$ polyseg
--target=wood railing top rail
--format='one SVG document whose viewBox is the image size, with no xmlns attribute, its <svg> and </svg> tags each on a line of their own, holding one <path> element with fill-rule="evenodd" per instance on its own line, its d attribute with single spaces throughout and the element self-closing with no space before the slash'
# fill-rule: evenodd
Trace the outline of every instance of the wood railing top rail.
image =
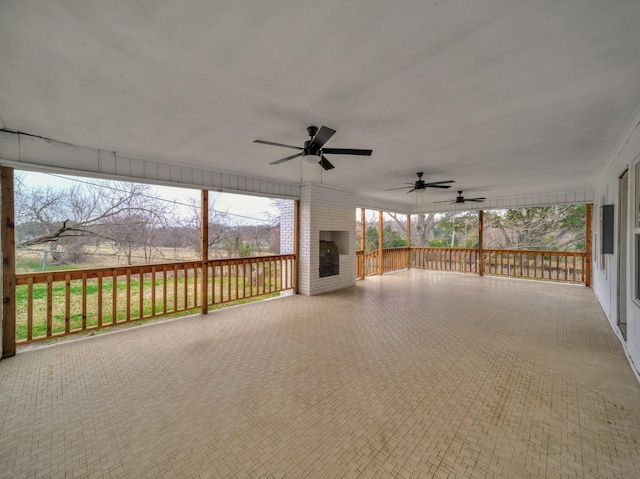
<svg viewBox="0 0 640 479">
<path fill-rule="evenodd" d="M 532 250 L 525 250 L 503 249 L 489 249 L 485 248 L 483 251 L 486 253 L 512 253 L 527 254 L 534 255 L 532 254 L 557 255 L 563 255 L 574 256 L 586 255 L 586 252 L 572 251 Z"/>
<path fill-rule="evenodd" d="M 142 265 L 129 265 L 110 267 L 86 268 L 80 269 L 38 272 L 16 273 L 16 285 L 27 285 L 30 278 L 34 284 L 41 283 L 47 283 L 50 279 L 55 282 L 60 281 L 64 281 L 68 278 L 71 280 L 80 280 L 84 278 L 91 279 L 101 277 L 119 276 L 129 274 L 142 274 L 172 270 L 176 267 L 180 269 L 185 267 L 189 268 L 195 265 L 199 266 L 203 263 L 198 260 L 192 260 L 190 261 L 146 264 Z M 280 255 L 274 255 L 256 256 L 237 258 L 229 258 L 211 259 L 206 262 L 210 266 L 225 266 L 231 264 L 248 264 L 254 262 L 273 260 L 291 259 L 295 259 L 295 254 L 284 254 Z"/>
<path fill-rule="evenodd" d="M 468 248 L 452 247 L 454 248 L 449 247 L 445 247 L 425 246 L 412 246 L 411 249 L 414 250 L 441 250 L 462 251 L 476 251 L 477 253 L 478 249 L 476 248 Z"/>
</svg>

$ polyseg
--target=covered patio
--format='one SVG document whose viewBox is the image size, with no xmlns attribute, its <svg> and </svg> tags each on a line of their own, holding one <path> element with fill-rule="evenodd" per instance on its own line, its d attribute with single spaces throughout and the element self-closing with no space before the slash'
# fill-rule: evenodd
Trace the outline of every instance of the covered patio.
<svg viewBox="0 0 640 479">
<path fill-rule="evenodd" d="M 607 2 L 501 0 L 413 2 L 400 6 L 381 0 L 342 2 L 130 2 L 126 3 L 8 0 L 0 4 L 0 248 L 3 261 L 0 384 L 0 477 L 353 477 L 604 477 L 637 477 L 640 464 L 640 52 L 640 1 Z M 64 333 L 72 333 L 70 290 L 75 280 L 85 292 L 90 272 L 21 279 L 15 270 L 14 169 L 201 190 L 201 262 L 186 265 L 136 266 L 136 271 L 111 268 L 111 286 L 138 279 L 138 303 L 114 295 L 104 312 L 98 298 L 97 329 L 116 318 L 121 304 L 144 320 L 144 275 L 164 278 L 162 311 L 208 311 L 211 302 L 291 289 L 296 295 L 113 332 L 90 331 L 93 337 L 16 349 L 16 288 L 46 284 L 45 340 L 57 333 L 49 299 L 54 280 L 65 284 Z M 474 252 L 411 250 L 386 256 L 380 232 L 377 257 L 356 253 L 356 209 L 412 215 L 586 204 L 593 224 L 580 255 L 496 251 L 480 244 Z M 205 220 L 209 192 L 236 193 L 290 201 L 281 220 L 280 264 L 261 268 L 285 274 L 272 282 L 257 264 L 209 264 Z M 335 275 L 320 275 L 320 244 L 334 242 Z M 176 278 L 198 277 L 200 286 L 178 292 Z M 584 281 L 584 286 L 528 281 L 549 271 L 551 281 Z M 477 274 L 422 270 L 433 263 L 453 269 Z M 95 275 L 99 292 L 109 275 L 99 270 Z M 27 325 L 26 343 L 41 334 Z M 481 273 L 517 275 L 519 282 Z M 82 305 L 79 323 L 85 328 L 88 310 Z M 412 269 L 382 275 L 399 264 Z M 243 283 L 256 272 L 256 289 Z"/>
<path fill-rule="evenodd" d="M 640 388 L 617 337 L 590 288 L 414 269 L 366 279 L 346 289 L 312 297 L 296 295 L 123 330 L 46 346 L 20 349 L 17 355 L 3 361 L 0 370 L 0 467 L 3 477 L 239 477 L 402 477 L 574 477 L 631 478 L 640 470 Z"/>
</svg>

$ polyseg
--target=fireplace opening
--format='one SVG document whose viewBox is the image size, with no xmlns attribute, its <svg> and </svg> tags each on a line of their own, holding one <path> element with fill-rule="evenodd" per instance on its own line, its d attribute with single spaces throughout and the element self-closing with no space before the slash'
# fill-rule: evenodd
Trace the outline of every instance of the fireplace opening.
<svg viewBox="0 0 640 479">
<path fill-rule="evenodd" d="M 337 245 L 332 241 L 320 240 L 319 259 L 319 276 L 324 277 L 336 275 L 339 275 L 339 251 Z"/>
</svg>

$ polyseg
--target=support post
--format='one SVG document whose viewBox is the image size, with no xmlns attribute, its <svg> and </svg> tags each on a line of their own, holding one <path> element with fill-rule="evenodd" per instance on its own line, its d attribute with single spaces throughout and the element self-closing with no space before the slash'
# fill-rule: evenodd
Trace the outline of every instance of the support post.
<svg viewBox="0 0 640 479">
<path fill-rule="evenodd" d="M 201 193 L 201 262 L 201 303 L 201 314 L 208 314 L 208 248 L 209 244 L 208 231 L 208 190 L 202 190 Z"/>
<path fill-rule="evenodd" d="M 363 252 L 364 255 L 366 244 L 366 240 L 365 236 L 366 232 L 365 223 L 366 222 L 365 213 L 366 213 L 365 208 L 361 208 L 360 230 L 361 241 L 360 242 L 360 248 Z"/>
<path fill-rule="evenodd" d="M 592 261 L 592 204 L 588 203 L 590 204 L 586 204 L 586 209 L 585 216 L 586 214 L 585 223 L 586 230 L 585 233 L 585 248 L 586 256 L 584 268 L 585 286 L 590 287 L 591 285 Z"/>
<path fill-rule="evenodd" d="M 383 258 L 383 211 L 379 211 L 378 244 L 378 275 L 382 275 L 384 271 Z"/>
<path fill-rule="evenodd" d="M 483 210 L 479 210 L 478 215 L 478 229 L 479 227 L 478 236 L 478 272 L 479 276 L 484 276 L 484 265 L 485 267 L 484 259 L 483 236 L 483 230 L 484 232 L 483 223 Z"/>
<path fill-rule="evenodd" d="M 406 237 L 407 249 L 408 247 L 407 254 L 407 268 L 410 269 L 411 267 L 411 256 L 412 258 L 411 251 L 411 215 L 407 213 L 406 226 L 407 232 Z"/>
<path fill-rule="evenodd" d="M 300 201 L 295 199 L 294 204 L 294 244 L 295 264 L 294 279 L 293 284 L 294 288 L 294 294 L 298 294 L 298 282 L 300 267 Z"/>
<path fill-rule="evenodd" d="M 2 357 L 14 356 L 16 352 L 16 311 L 15 296 L 16 288 L 15 265 L 15 228 L 14 205 L 14 179 L 13 168 L 0 166 L 1 208 L 2 218 L 0 236 L 3 263 L 2 268 Z"/>
</svg>

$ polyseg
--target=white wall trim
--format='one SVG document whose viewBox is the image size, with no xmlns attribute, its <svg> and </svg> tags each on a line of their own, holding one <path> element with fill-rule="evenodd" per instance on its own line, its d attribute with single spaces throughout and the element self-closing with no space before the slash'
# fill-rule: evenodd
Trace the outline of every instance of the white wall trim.
<svg viewBox="0 0 640 479">
<path fill-rule="evenodd" d="M 595 189 L 585 189 L 585 190 L 528 195 L 506 197 L 489 199 L 482 203 L 446 204 L 420 204 L 410 205 L 391 202 L 363 196 L 356 196 L 356 207 L 404 214 L 437 213 L 460 211 L 493 210 L 500 209 L 563 205 L 568 204 L 582 204 L 594 202 L 595 194 Z"/>
<path fill-rule="evenodd" d="M 1 130 L 0 135 L 0 164 L 23 170 L 41 171 L 154 184 L 276 198 L 299 199 L 301 194 L 301 184 L 276 181 L 257 177 L 251 177 L 215 170 L 209 170 L 187 165 L 177 165 L 155 159 L 137 158 L 116 152 L 78 146 L 26 134 Z M 584 203 L 594 202 L 594 190 L 587 190 L 529 195 L 490 199 L 481 204 L 409 204 L 360 195 L 353 191 L 322 184 L 322 187 L 351 192 L 355 195 L 356 207 L 405 214 L 432 213 L 454 211 L 484 210 Z"/>
<path fill-rule="evenodd" d="M 300 184 L 281 182 L 255 177 L 251 177 L 185 165 L 177 165 L 155 159 L 136 158 L 115 152 L 67 144 L 48 139 L 16 132 L 0 131 L 0 164 L 24 170 L 53 172 L 65 174 L 154 184 L 216 191 L 258 196 L 297 199 L 300 195 Z"/>
</svg>

